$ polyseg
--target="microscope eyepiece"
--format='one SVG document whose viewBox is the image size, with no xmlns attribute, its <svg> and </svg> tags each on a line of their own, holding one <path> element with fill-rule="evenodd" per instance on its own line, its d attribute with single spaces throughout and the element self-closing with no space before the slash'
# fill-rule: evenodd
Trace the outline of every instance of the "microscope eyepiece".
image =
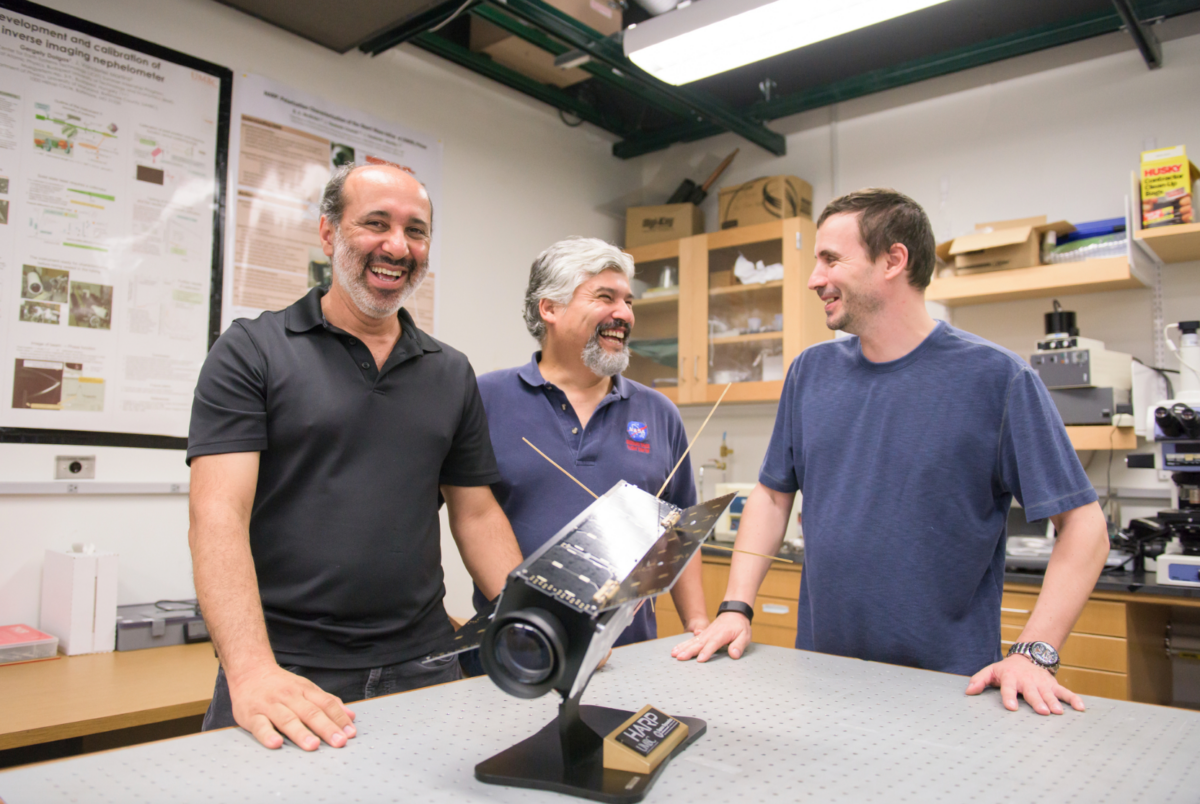
<svg viewBox="0 0 1200 804">
<path fill-rule="evenodd" d="M 1195 437 L 1200 436 L 1200 418 L 1198 418 L 1195 410 L 1188 405 L 1183 403 L 1176 403 L 1171 407 L 1171 412 L 1180 423 L 1184 431 L 1183 435 L 1190 437 Z"/>
<path fill-rule="evenodd" d="M 1174 438 L 1185 435 L 1185 430 L 1183 425 L 1172 411 L 1166 407 L 1160 406 L 1155 409 L 1155 421 L 1159 428 L 1166 437 Z"/>
</svg>

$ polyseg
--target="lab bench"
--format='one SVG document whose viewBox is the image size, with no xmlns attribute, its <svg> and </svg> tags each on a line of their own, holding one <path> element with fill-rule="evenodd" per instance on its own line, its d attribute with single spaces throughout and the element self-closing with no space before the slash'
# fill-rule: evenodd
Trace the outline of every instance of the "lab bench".
<svg viewBox="0 0 1200 804">
<path fill-rule="evenodd" d="M 1173 607 L 1200 608 L 1200 588 L 1159 585 L 1152 573 L 1103 574 L 1060 653 L 1062 667 L 1058 676 L 1065 686 L 1080 694 L 1169 706 L 1172 696 L 1172 667 L 1163 643 Z M 795 564 L 772 563 L 754 605 L 753 641 L 762 644 L 792 648 L 796 637 L 796 607 L 801 582 L 803 554 L 780 553 Z M 1043 579 L 1041 573 L 1006 572 L 1001 609 L 1001 650 L 1005 653 L 1020 633 L 1034 607 Z M 714 618 L 727 588 L 730 562 L 728 554 L 706 547 L 702 556 L 704 589 L 708 616 Z M 669 594 L 656 600 L 659 637 L 682 635 L 684 630 Z"/>
<path fill-rule="evenodd" d="M 1099 698 L 1087 698 L 1087 711 L 1040 717 L 1024 704 L 1017 713 L 1004 710 L 997 689 L 965 697 L 963 677 L 756 644 L 738 661 L 721 654 L 704 664 L 674 661 L 669 654 L 671 638 L 616 649 L 606 667 L 594 676 L 582 702 L 634 711 L 649 703 L 669 714 L 703 718 L 706 733 L 669 764 L 644 800 L 652 802 L 805 801 L 840 802 L 1195 801 L 1200 784 L 1200 713 Z M 0 773 L 0 798 L 8 804 L 96 801 L 147 802 L 370 801 L 473 802 L 580 801 L 549 793 L 481 784 L 474 777 L 474 765 L 533 734 L 556 716 L 557 695 L 526 701 L 508 695 L 483 677 L 356 703 L 358 736 L 344 748 L 305 753 L 289 744 L 277 751 L 264 750 L 242 729 L 227 729 Z"/>
</svg>

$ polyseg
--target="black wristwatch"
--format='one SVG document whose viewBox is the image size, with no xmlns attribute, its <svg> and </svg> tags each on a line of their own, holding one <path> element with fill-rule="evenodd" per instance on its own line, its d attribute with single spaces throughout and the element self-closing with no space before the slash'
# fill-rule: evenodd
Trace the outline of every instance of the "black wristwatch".
<svg viewBox="0 0 1200 804">
<path fill-rule="evenodd" d="M 1053 646 L 1044 642 L 1037 641 L 1026 643 L 1019 642 L 1012 644 L 1006 656 L 1017 654 L 1027 657 L 1036 665 L 1048 671 L 1055 676 L 1059 668 L 1059 655 Z"/>
<path fill-rule="evenodd" d="M 718 611 L 718 615 L 727 612 L 734 612 L 742 614 L 751 622 L 754 615 L 754 610 L 752 606 L 744 602 L 736 600 L 725 600 L 719 606 Z"/>
</svg>

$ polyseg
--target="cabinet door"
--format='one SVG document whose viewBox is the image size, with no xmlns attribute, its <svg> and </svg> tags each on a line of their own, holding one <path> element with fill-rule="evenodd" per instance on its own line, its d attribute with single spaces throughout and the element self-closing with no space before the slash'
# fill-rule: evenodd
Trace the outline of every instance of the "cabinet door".
<svg viewBox="0 0 1200 804">
<path fill-rule="evenodd" d="M 634 305 L 635 322 L 629 344 L 630 362 L 625 376 L 661 392 L 678 405 L 681 401 L 681 303 L 688 280 L 681 275 L 680 260 L 680 241 L 669 241 L 627 250 L 635 260 Z"/>
<path fill-rule="evenodd" d="M 734 383 L 726 397 L 727 401 L 759 401 L 779 399 L 786 368 L 806 345 L 833 337 L 825 327 L 823 309 L 814 293 L 805 289 L 813 264 L 812 248 L 816 230 L 811 221 L 798 218 L 705 234 L 705 249 L 689 267 L 693 290 L 686 303 L 687 329 L 699 353 L 692 356 L 693 371 L 698 387 L 683 401 L 714 402 L 729 383 Z"/>
</svg>

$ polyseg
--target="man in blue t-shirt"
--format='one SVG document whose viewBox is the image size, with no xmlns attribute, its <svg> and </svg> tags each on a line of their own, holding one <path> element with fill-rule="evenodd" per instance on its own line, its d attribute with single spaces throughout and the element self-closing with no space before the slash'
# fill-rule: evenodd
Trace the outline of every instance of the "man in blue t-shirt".
<svg viewBox="0 0 1200 804">
<path fill-rule="evenodd" d="M 1057 653 L 1092 591 L 1108 551 L 1107 529 L 1095 493 L 1074 452 L 1048 392 L 1028 364 L 1009 351 L 928 316 L 923 297 L 934 268 L 934 237 L 926 214 L 913 200 L 891 190 L 865 190 L 834 200 L 817 221 L 816 266 L 807 285 L 825 302 L 826 326 L 858 336 L 815 345 L 802 353 L 789 368 L 770 445 L 741 521 L 736 547 L 770 555 L 779 549 L 796 490 L 802 491 L 806 557 L 798 610 L 797 648 L 973 676 L 967 694 L 998 685 L 1006 708 L 1016 710 L 1018 693 L 1040 714 L 1062 713 L 1061 699 L 1082 710 L 1080 698 L 1056 682 Z M 1037 605 L 1008 657 L 1000 657 L 1000 618 L 1007 512 L 1015 497 L 1031 519 L 1051 518 L 1059 535 Z M 752 604 L 769 565 L 765 559 L 735 553 L 722 611 L 706 631 L 672 651 L 677 658 L 706 660 L 723 645 L 738 659 L 751 639 Z"/>
<path fill-rule="evenodd" d="M 484 374 L 478 381 L 502 480 L 491 487 L 513 527 L 523 554 L 528 557 L 592 502 L 592 496 L 522 440 L 527 439 L 595 494 L 602 494 L 622 479 L 656 495 L 688 445 L 678 409 L 660 393 L 620 375 L 629 363 L 628 341 L 634 324 L 630 283 L 635 271 L 632 258 L 614 246 L 593 238 L 571 238 L 552 245 L 533 262 L 526 294 L 524 316 L 527 328 L 542 346 L 524 366 Z M 671 593 L 685 630 L 696 634 L 708 626 L 698 558 L 685 569 Z M 683 460 L 662 497 L 681 509 L 696 504 L 696 493 L 689 460 Z M 643 606 L 617 641 L 617 646 L 656 638 L 657 630 L 652 607 Z M 476 591 L 476 606 L 484 601 Z"/>
</svg>

